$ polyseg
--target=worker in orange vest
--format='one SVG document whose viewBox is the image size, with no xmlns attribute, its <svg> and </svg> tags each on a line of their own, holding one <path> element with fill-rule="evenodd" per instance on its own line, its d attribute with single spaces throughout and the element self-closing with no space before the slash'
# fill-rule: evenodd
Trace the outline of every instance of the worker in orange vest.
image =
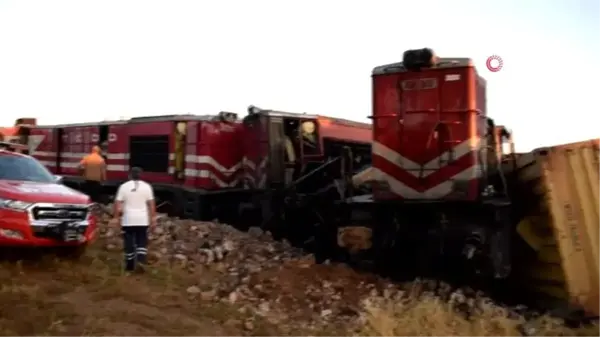
<svg viewBox="0 0 600 337">
<path fill-rule="evenodd" d="M 90 197 L 93 202 L 100 202 L 100 198 L 102 194 L 102 184 L 106 179 L 106 163 L 104 159 L 101 155 L 101 150 L 99 146 L 94 146 L 90 154 L 86 155 L 80 162 L 80 169 L 84 180 L 83 189 Z"/>
</svg>

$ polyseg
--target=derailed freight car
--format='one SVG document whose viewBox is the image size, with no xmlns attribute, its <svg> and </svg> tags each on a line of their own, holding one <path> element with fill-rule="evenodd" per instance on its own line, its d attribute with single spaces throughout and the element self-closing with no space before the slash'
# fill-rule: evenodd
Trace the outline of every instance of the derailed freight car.
<svg viewBox="0 0 600 337">
<path fill-rule="evenodd" d="M 514 278 L 520 288 L 524 288 L 531 292 L 542 295 L 541 299 L 549 301 L 554 304 L 562 302 L 584 310 L 586 315 L 599 316 L 599 281 L 600 267 L 599 253 L 600 205 L 599 190 L 600 179 L 599 174 L 599 138 L 589 141 L 539 148 L 529 153 L 519 154 L 516 164 L 518 176 L 518 190 L 517 216 L 524 219 L 517 225 L 517 233 L 525 244 L 515 258 L 514 267 Z"/>
</svg>

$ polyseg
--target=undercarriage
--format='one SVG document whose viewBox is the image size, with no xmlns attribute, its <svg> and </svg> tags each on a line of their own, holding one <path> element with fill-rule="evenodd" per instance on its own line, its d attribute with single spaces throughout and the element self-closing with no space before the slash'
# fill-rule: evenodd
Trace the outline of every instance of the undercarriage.
<svg viewBox="0 0 600 337">
<path fill-rule="evenodd" d="M 443 203 L 431 202 L 379 203 L 369 202 L 346 202 L 338 204 L 335 212 L 328 212 L 330 226 L 336 230 L 337 255 L 349 260 L 370 260 L 372 264 L 398 277 L 412 278 L 418 276 L 451 278 L 459 282 L 480 279 L 505 279 L 511 274 L 511 237 L 514 227 L 510 220 L 510 204 L 497 202 L 485 204 L 468 202 Z"/>
</svg>

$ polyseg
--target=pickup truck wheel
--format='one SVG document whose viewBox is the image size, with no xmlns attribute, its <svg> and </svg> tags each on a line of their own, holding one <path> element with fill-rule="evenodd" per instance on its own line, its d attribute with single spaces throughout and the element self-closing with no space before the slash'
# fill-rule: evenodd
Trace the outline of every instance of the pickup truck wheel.
<svg viewBox="0 0 600 337">
<path fill-rule="evenodd" d="M 77 260 L 82 257 L 85 253 L 86 251 L 87 245 L 83 245 L 79 246 L 76 246 L 62 247 L 58 250 L 59 256 L 65 258 L 70 259 Z"/>
</svg>

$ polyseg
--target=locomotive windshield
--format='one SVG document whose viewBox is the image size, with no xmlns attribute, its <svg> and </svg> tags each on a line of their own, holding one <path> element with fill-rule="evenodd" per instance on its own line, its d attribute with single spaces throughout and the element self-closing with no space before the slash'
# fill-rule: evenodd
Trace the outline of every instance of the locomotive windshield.
<svg viewBox="0 0 600 337">
<path fill-rule="evenodd" d="M 301 146 L 303 155 L 314 155 L 319 154 L 319 144 L 317 136 L 317 125 L 315 120 L 295 118 L 286 118 L 286 122 L 284 132 L 293 145 L 295 152 L 299 153 Z"/>
<path fill-rule="evenodd" d="M 26 181 L 48 183 L 54 183 L 56 178 L 39 162 L 31 157 L 12 155 L 0 155 L 0 180 Z"/>
</svg>

